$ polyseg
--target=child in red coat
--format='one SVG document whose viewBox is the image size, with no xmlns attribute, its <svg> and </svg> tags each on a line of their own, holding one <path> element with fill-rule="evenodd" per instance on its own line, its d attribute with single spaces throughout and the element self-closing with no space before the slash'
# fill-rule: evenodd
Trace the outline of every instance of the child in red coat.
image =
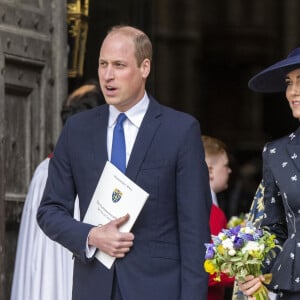
<svg viewBox="0 0 300 300">
<path fill-rule="evenodd" d="M 205 159 L 208 166 L 211 191 L 213 203 L 210 216 L 210 230 L 212 235 L 216 235 L 224 228 L 226 228 L 227 222 L 225 214 L 218 205 L 217 197 L 217 193 L 224 191 L 228 188 L 228 182 L 231 171 L 225 144 L 221 141 L 215 138 L 207 136 L 202 136 L 202 139 L 205 152 Z M 220 282 L 215 281 L 213 275 L 209 275 L 209 283 L 207 300 L 224 300 L 225 288 L 233 286 L 234 278 L 231 278 L 223 274 Z"/>
</svg>

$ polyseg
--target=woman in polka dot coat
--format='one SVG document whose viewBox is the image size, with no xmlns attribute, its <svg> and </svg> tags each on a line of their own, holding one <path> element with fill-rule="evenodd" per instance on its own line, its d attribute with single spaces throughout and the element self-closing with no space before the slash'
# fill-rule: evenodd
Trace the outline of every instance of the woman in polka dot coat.
<svg viewBox="0 0 300 300">
<path fill-rule="evenodd" d="M 273 262 L 266 262 L 266 272 L 272 272 L 272 281 L 268 288 L 276 292 L 279 300 L 300 300 L 300 127 L 289 135 L 266 144 L 263 150 L 263 182 L 265 187 L 264 194 L 264 215 L 261 226 L 267 226 L 272 233 L 276 234 L 278 240 L 282 246 L 282 251 L 278 254 Z M 262 71 L 250 79 L 249 84 L 249 88 L 258 92 L 276 92 L 285 91 L 287 100 L 291 109 L 293 116 L 300 121 L 300 48 L 296 48 L 289 54 L 287 58 L 276 63 Z M 255 299 L 252 295 L 263 283 L 264 277 L 255 278 L 249 275 L 244 283 L 239 282 L 239 287 L 248 298 L 249 300 Z"/>
</svg>

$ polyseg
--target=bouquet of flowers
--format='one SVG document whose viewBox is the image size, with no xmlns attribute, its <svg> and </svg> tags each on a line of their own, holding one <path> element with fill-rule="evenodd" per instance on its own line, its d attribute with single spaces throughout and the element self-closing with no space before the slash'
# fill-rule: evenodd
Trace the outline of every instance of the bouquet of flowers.
<svg viewBox="0 0 300 300">
<path fill-rule="evenodd" d="M 215 274 L 215 280 L 220 281 L 221 273 L 224 273 L 237 279 L 243 281 L 247 275 L 251 275 L 258 276 L 262 274 L 261 268 L 265 259 L 275 255 L 273 248 L 277 247 L 275 236 L 264 230 L 255 228 L 251 222 L 247 222 L 244 226 L 239 225 L 235 227 L 227 229 L 223 229 L 217 236 L 212 236 L 212 243 L 205 244 L 206 248 L 206 251 L 204 267 L 206 271 L 211 274 Z M 268 299 L 268 289 L 263 285 L 253 296 L 258 300 L 263 300 Z M 265 275 L 267 285 L 271 280 L 271 276 L 269 273 L 268 276 Z"/>
</svg>

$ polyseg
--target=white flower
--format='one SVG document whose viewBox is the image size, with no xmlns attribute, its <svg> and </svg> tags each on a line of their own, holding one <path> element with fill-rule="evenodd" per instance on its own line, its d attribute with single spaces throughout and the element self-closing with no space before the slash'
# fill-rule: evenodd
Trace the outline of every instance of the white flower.
<svg viewBox="0 0 300 300">
<path fill-rule="evenodd" d="M 258 251 L 260 248 L 260 246 L 258 242 L 254 241 L 248 241 L 246 245 L 242 248 L 242 252 L 244 253 L 252 251 Z"/>
<path fill-rule="evenodd" d="M 228 239 L 227 238 L 227 236 L 222 232 L 221 231 L 218 235 L 218 237 L 222 240 Z"/>
<path fill-rule="evenodd" d="M 228 253 L 230 256 L 234 256 L 236 254 L 236 250 L 232 249 L 231 248 L 228 252 Z"/>
<path fill-rule="evenodd" d="M 253 235 L 253 234 L 255 231 L 255 229 L 251 227 L 247 226 L 246 227 L 242 227 L 241 230 L 241 232 L 245 232 L 244 233 Z"/>
<path fill-rule="evenodd" d="M 233 249 L 233 243 L 230 239 L 226 239 L 222 241 L 222 246 L 226 249 Z"/>
</svg>

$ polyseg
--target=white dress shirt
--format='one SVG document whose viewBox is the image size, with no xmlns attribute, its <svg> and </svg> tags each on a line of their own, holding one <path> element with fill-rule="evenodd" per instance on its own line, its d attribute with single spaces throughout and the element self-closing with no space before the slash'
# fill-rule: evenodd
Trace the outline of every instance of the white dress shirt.
<svg viewBox="0 0 300 300">
<path fill-rule="evenodd" d="M 218 203 L 217 197 L 215 192 L 211 189 L 212 203 L 218 207 L 219 206 Z"/>
</svg>

